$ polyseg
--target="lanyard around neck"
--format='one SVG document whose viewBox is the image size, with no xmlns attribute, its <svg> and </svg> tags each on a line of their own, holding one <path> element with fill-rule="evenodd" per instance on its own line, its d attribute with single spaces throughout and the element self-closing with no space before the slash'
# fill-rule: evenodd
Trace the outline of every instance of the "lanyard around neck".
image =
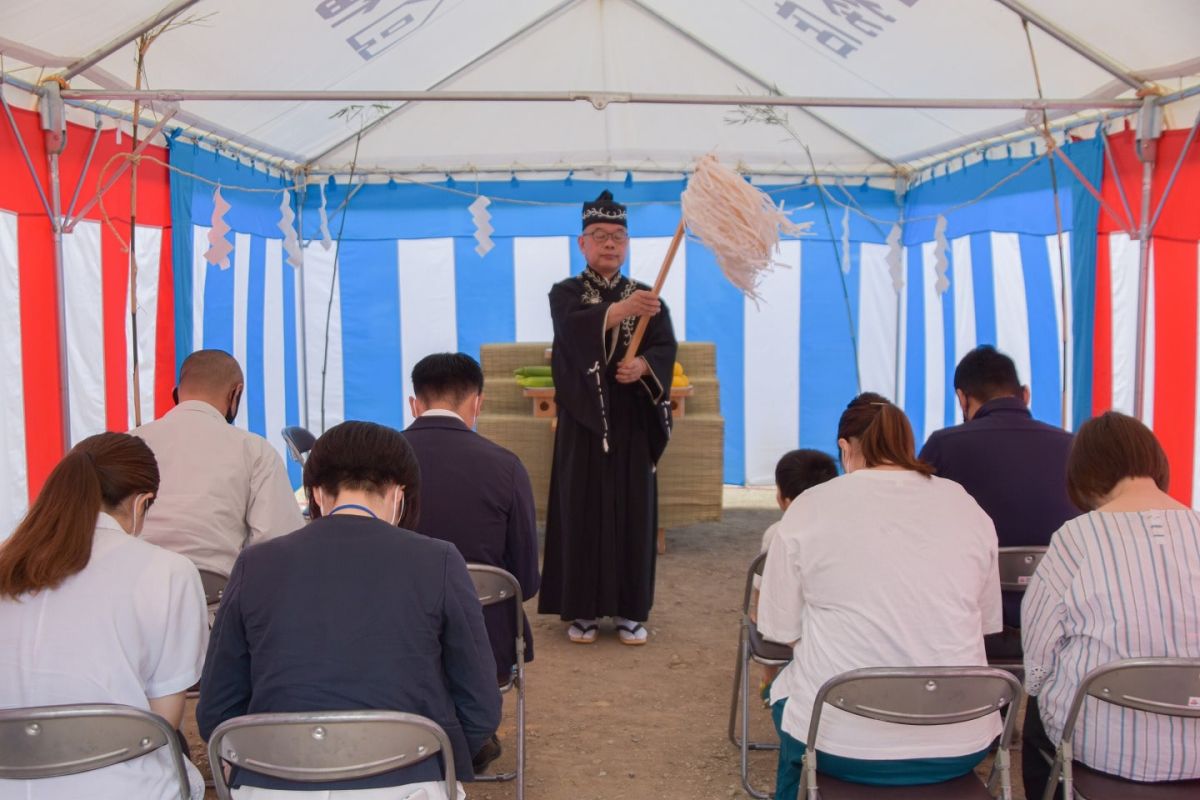
<svg viewBox="0 0 1200 800">
<path fill-rule="evenodd" d="M 359 504 L 341 504 L 330 510 L 327 516 L 331 516 L 335 515 L 340 511 L 344 509 L 352 509 L 362 511 L 364 512 L 372 518 L 377 519 L 379 518 L 371 509 Z"/>
</svg>

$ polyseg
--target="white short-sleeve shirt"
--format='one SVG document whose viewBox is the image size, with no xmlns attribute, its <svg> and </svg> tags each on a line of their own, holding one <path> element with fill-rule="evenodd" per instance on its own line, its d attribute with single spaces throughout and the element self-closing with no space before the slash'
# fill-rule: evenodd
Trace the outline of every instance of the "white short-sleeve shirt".
<svg viewBox="0 0 1200 800">
<path fill-rule="evenodd" d="M 118 703 L 149 711 L 148 699 L 182 692 L 199 680 L 208 638 L 207 611 L 199 574 L 189 559 L 128 535 L 111 516 L 101 513 L 98 519 L 90 559 L 85 568 L 53 589 L 25 595 L 16 600 L 0 598 L 0 708 L 83 703 Z M 166 747 L 144 757 L 80 775 L 29 781 L 0 781 L 0 800 L 75 800 L 86 797 L 124 797 L 150 800 L 179 797 L 175 775 Z"/>
<path fill-rule="evenodd" d="M 802 743 L 807 737 L 813 702 L 822 683 L 838 674 L 864 667 L 973 666 L 986 664 L 983 635 L 1002 629 L 996 534 L 991 520 L 958 483 L 909 471 L 862 469 L 806 490 L 786 510 L 766 561 L 758 609 L 758 625 L 764 636 L 779 642 L 795 642 L 794 658 L 772 688 L 772 703 L 786 696 L 783 729 Z M 984 750 L 1002 729 L 998 713 L 970 722 L 941 726 L 903 726 L 875 721 L 826 706 L 822 711 L 817 749 L 840 756 L 863 759 L 903 759 L 959 756 Z"/>
</svg>

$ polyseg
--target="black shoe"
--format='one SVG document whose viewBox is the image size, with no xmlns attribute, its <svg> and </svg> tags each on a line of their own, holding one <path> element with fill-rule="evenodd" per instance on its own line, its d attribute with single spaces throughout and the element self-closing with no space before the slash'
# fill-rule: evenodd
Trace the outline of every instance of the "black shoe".
<svg viewBox="0 0 1200 800">
<path fill-rule="evenodd" d="M 482 773 L 496 760 L 502 755 L 502 746 L 497 736 L 493 735 L 489 740 L 485 742 L 477 753 L 473 756 L 473 769 L 475 773 Z"/>
</svg>

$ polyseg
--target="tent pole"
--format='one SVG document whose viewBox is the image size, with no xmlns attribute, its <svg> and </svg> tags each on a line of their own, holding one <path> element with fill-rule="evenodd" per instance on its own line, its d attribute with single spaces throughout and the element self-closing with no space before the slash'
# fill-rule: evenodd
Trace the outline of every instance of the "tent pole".
<svg viewBox="0 0 1200 800">
<path fill-rule="evenodd" d="M 47 217 L 53 219 L 53 210 L 47 197 L 28 150 L 3 91 L 3 83 L 0 79 L 0 105 L 3 109 L 8 120 L 15 139 L 23 157 L 35 188 Z"/>
<path fill-rule="evenodd" d="M 727 66 L 746 77 L 768 92 L 777 93 L 779 89 L 703 40 L 678 25 L 642 0 L 631 0 L 632 4 Z M 802 108 L 801 111 L 819 124 L 859 149 L 898 172 L 904 169 L 899 163 L 874 149 L 839 126 L 810 110 Z"/>
<path fill-rule="evenodd" d="M 1031 9 L 1019 0 L 996 0 L 1002 5 L 1078 54 L 1137 91 L 1143 88 L 1147 84 L 1131 71 Z"/>
<path fill-rule="evenodd" d="M 1145 387 L 1148 308 L 1150 293 L 1153 289 L 1149 282 L 1152 231 L 1151 220 L 1151 197 L 1154 166 L 1157 152 L 1157 138 L 1160 132 L 1161 113 L 1154 96 L 1148 96 L 1144 102 L 1143 112 L 1139 117 L 1137 132 L 1138 153 L 1143 165 L 1141 206 L 1138 231 L 1139 247 L 1138 302 L 1136 322 L 1135 379 L 1133 417 L 1144 420 L 1146 415 L 1144 391 Z"/>
<path fill-rule="evenodd" d="M 1181 101 L 1200 94 L 1200 84 L 1193 86 L 1162 97 L 1159 101 L 1161 105 L 1166 105 Z"/>
<path fill-rule="evenodd" d="M 300 416 L 306 429 L 312 430 L 309 417 L 308 367 L 307 354 L 307 322 L 305 292 L 305 278 L 306 266 L 302 257 L 300 266 L 293 271 L 297 289 L 293 294 L 298 300 L 296 312 L 298 335 L 297 345 L 298 353 L 298 387 L 300 394 Z M 292 173 L 293 185 L 297 199 L 297 225 L 301 247 L 304 247 L 304 232 L 303 217 L 308 185 L 306 174 L 302 180 L 301 171 L 297 170 Z"/>
<path fill-rule="evenodd" d="M 185 134 L 188 139 L 211 146 L 217 142 L 222 147 L 276 167 L 283 172 L 302 158 L 299 154 L 283 151 L 252 139 L 239 140 L 236 132 L 182 111 L 175 115 L 173 130 Z M 98 116 L 131 123 L 135 122 L 132 114 L 100 103 L 66 99 L 66 105 L 88 111 Z M 0 74 L 0 82 L 32 95 L 40 94 L 39 85 L 21 79 L 11 74 Z M 152 128 L 156 120 L 144 112 L 137 121 L 138 125 Z"/>
<path fill-rule="evenodd" d="M 61 73 L 55 76 L 67 81 L 85 71 L 156 26 L 168 21 L 186 9 L 196 4 L 200 0 L 177 0 L 152 16 L 140 22 L 92 52 L 73 62 Z"/>
<path fill-rule="evenodd" d="M 119 179 L 130 167 L 138 156 L 148 148 L 155 137 L 159 135 L 165 126 L 174 116 L 176 109 L 170 108 L 162 117 L 146 137 L 139 142 L 122 164 L 109 175 L 105 183 L 91 199 L 71 219 L 64 222 L 64 229 L 68 232 L 72 232 L 76 226 L 82 219 L 99 201 L 102 196 L 114 186 Z"/>
<path fill-rule="evenodd" d="M 562 1 L 511 35 L 428 87 L 430 91 L 438 89 L 472 70 L 506 48 L 524 38 L 529 34 L 570 8 L 579 4 L 582 0 L 562 0 Z M 304 166 L 309 167 L 347 146 L 361 136 L 365 136 L 411 108 L 408 103 L 390 110 L 351 136 L 342 139 L 305 161 Z"/>
<path fill-rule="evenodd" d="M 1109 171 L 1113 176 L 1116 187 L 1125 215 L 1125 225 L 1126 231 L 1132 234 L 1134 227 L 1134 219 L 1129 202 L 1129 196 L 1126 191 L 1116 165 L 1106 128 L 1106 123 L 1101 123 L 1097 132 L 1097 136 L 1101 141 Z M 1114 215 L 1113 220 L 1120 222 Z"/>
<path fill-rule="evenodd" d="M 76 206 L 95 152 L 102 130 L 102 125 L 99 115 L 96 116 L 94 135 L 91 140 L 77 184 L 64 216 L 68 218 L 72 216 Z"/>
<path fill-rule="evenodd" d="M 1150 220 L 1150 229 L 1153 231 L 1162 212 L 1190 148 L 1194 141 L 1200 126 L 1200 111 L 1197 116 L 1186 138 L 1158 204 Z"/>
<path fill-rule="evenodd" d="M 486 181 L 486 175 L 493 174 L 507 182 L 514 170 L 522 174 L 554 173 L 561 176 L 572 170 L 579 172 L 605 172 L 618 173 L 622 176 L 627 172 L 678 176 L 693 169 L 695 164 L 689 161 L 648 163 L 631 161 L 589 161 L 542 163 L 506 163 L 498 165 L 483 165 L 466 162 L 455 164 L 384 167 L 360 167 L 355 170 L 356 175 L 388 177 L 419 182 L 419 178 L 407 177 L 427 175 L 433 176 L 439 181 L 443 180 L 446 173 L 467 173 Z M 860 178 L 891 179 L 896 175 L 892 170 L 881 167 L 842 171 L 819 168 L 815 174 L 821 177 L 841 179 Z M 812 168 L 778 165 L 774 167 L 758 170 L 747 170 L 745 174 L 800 178 L 812 178 L 814 174 Z M 347 171 L 315 164 L 311 169 L 303 168 L 313 177 L 342 176 Z"/>
<path fill-rule="evenodd" d="M 65 298 L 65 285 L 60 155 L 65 148 L 67 139 L 66 128 L 65 107 L 59 94 L 60 86 L 55 82 L 48 82 L 44 87 L 40 112 L 47 156 L 51 197 L 50 204 L 50 220 L 53 236 L 55 265 L 58 347 L 58 366 L 60 378 L 60 390 L 62 445 L 64 452 L 72 446 L 70 410 L 70 384 L 67 337 L 67 312 Z"/>
<path fill-rule="evenodd" d="M 390 90 L 366 91 L 340 90 L 206 90 L 184 89 L 133 90 L 127 89 L 64 89 L 63 99 L 92 101 L 119 100 L 150 102 L 207 101 L 269 101 L 362 103 L 385 102 L 588 102 L 598 109 L 614 104 L 699 105 L 732 106 L 750 105 L 763 106 L 907 109 L 1052 110 L 1139 109 L 1142 101 L 1132 98 L 984 98 L 840 97 L 772 95 L 643 93 L 596 90 L 548 91 L 498 91 Z"/>
</svg>

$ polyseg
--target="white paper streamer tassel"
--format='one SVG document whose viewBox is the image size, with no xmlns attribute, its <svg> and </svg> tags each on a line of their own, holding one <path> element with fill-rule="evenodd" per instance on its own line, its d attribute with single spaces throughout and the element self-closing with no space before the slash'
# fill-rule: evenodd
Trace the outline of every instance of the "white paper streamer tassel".
<svg viewBox="0 0 1200 800">
<path fill-rule="evenodd" d="M 320 205 L 318 210 L 319 224 L 319 230 L 321 237 L 321 246 L 325 251 L 329 251 L 332 247 L 333 243 L 328 223 L 326 195 L 325 188 L 325 183 L 319 184 L 320 198 Z"/>
<path fill-rule="evenodd" d="M 777 264 L 775 257 L 781 235 L 801 235 L 808 232 L 812 222 L 797 223 L 792 221 L 781 205 L 776 207 L 771 197 L 749 183 L 734 170 L 720 163 L 713 154 L 701 157 L 681 197 L 681 209 L 687 226 L 695 237 L 711 251 L 728 280 L 756 303 L 762 299 L 757 291 L 765 273 Z"/>
<path fill-rule="evenodd" d="M 905 284 L 904 275 L 903 255 L 901 241 L 902 230 L 900 224 L 894 224 L 887 237 L 886 242 L 889 247 L 885 260 L 889 267 L 889 273 L 892 278 L 894 290 L 898 293 L 903 289 Z"/>
<path fill-rule="evenodd" d="M 850 242 L 850 210 L 848 207 L 844 209 L 842 224 L 841 249 L 842 270 L 844 274 L 849 274 L 851 267 Z"/>
<path fill-rule="evenodd" d="M 950 283 L 948 278 L 949 262 L 948 258 L 949 244 L 946 235 L 947 219 L 940 214 L 935 221 L 935 262 L 934 266 L 936 278 L 935 289 L 938 294 L 943 294 L 948 290 Z"/>
<path fill-rule="evenodd" d="M 485 256 L 495 246 L 490 237 L 494 230 L 490 223 L 490 214 L 487 209 L 491 202 L 486 196 L 480 195 L 469 207 L 476 229 L 474 234 L 477 244 L 475 251 L 481 257 Z"/>
<path fill-rule="evenodd" d="M 206 237 L 210 246 L 203 256 L 207 262 L 214 265 L 218 265 L 223 269 L 230 269 L 229 256 L 233 249 L 226 236 L 230 229 L 224 218 L 230 207 L 221 194 L 219 185 L 213 192 L 213 210 L 210 229 Z"/>
<path fill-rule="evenodd" d="M 282 247 L 286 255 L 286 262 L 294 268 L 299 268 L 302 264 L 303 257 L 294 225 L 295 215 L 291 208 L 290 193 L 286 188 L 282 193 L 280 208 L 280 219 L 277 226 L 283 235 Z"/>
</svg>

